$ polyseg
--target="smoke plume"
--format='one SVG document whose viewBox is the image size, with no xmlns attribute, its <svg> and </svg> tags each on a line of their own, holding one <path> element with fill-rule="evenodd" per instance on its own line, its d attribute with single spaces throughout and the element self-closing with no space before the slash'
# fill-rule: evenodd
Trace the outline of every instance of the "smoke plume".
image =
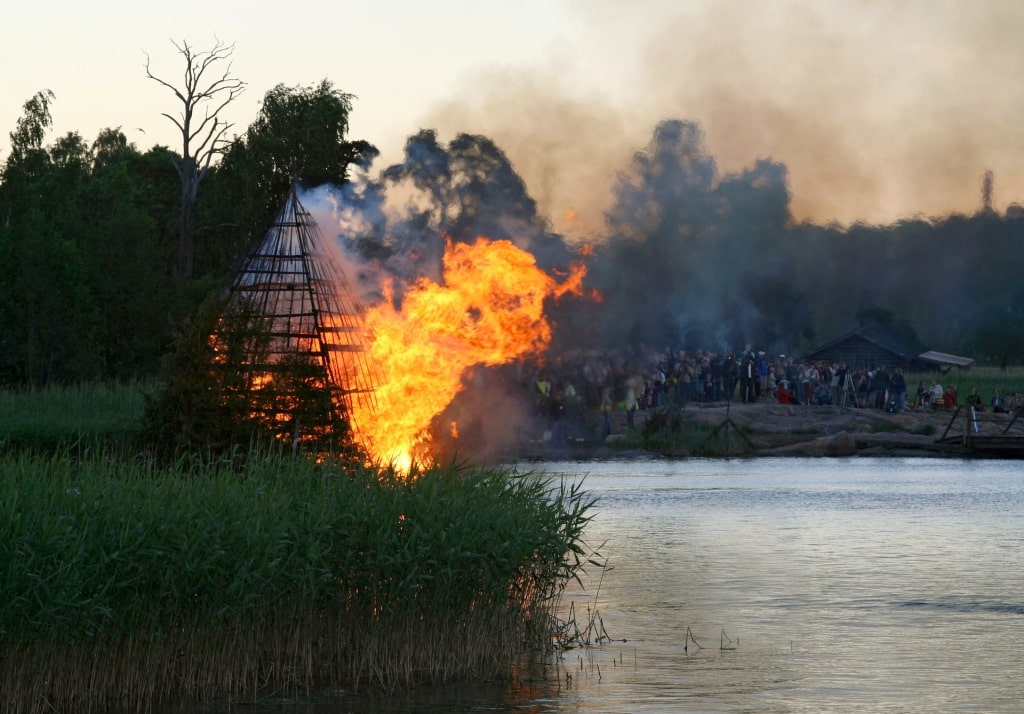
<svg viewBox="0 0 1024 714">
<path fill-rule="evenodd" d="M 464 80 L 464 89 L 423 119 L 445 136 L 463 130 L 490 136 L 507 151 L 556 229 L 571 235 L 599 232 L 618 170 L 659 121 L 676 117 L 692 119 L 705 128 L 708 148 L 725 172 L 736 172 L 767 156 L 788 166 L 796 220 L 885 223 L 912 217 L 974 211 L 979 206 L 982 175 L 990 168 L 998 181 L 997 210 L 1024 197 L 1024 122 L 1024 88 L 1017 77 L 1024 64 L 1024 46 L 1019 37 L 1024 21 L 1024 4 L 987 0 L 978 3 L 866 0 L 815 3 L 798 0 L 683 2 L 649 0 L 629 6 L 609 0 L 574 3 L 581 32 L 603 38 L 598 49 L 572 43 L 576 35 L 567 28 L 565 43 L 538 60 L 536 67 L 485 69 Z"/>
</svg>

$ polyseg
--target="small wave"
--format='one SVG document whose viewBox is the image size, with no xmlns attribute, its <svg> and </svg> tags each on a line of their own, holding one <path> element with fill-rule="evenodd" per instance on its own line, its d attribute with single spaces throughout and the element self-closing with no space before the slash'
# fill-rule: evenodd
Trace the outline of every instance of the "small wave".
<svg viewBox="0 0 1024 714">
<path fill-rule="evenodd" d="M 973 602 L 933 602 L 921 600 L 913 600 L 897 603 L 902 607 L 943 610 L 957 612 L 971 613 L 986 612 L 1024 615 L 1024 604 Z"/>
</svg>

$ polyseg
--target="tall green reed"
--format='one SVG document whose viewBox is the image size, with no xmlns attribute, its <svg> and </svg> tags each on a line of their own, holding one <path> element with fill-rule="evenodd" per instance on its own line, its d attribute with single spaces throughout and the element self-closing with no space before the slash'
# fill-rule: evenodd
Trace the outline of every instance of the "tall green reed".
<svg viewBox="0 0 1024 714">
<path fill-rule="evenodd" d="M 126 443 L 135 433 L 144 408 L 144 395 L 148 385 L 138 383 L 99 382 L 70 385 L 49 385 L 37 388 L 0 390 L 0 444 L 12 447 L 48 450 L 71 444 Z"/>
<path fill-rule="evenodd" d="M 146 709 L 165 699 L 209 699 L 268 689 L 293 691 L 329 685 L 393 687 L 418 682 L 501 675 L 516 654 L 549 647 L 554 610 L 562 588 L 587 562 L 583 533 L 593 503 L 581 488 L 503 471 L 454 467 L 429 469 L 409 481 L 341 463 L 320 463 L 267 456 L 242 463 L 227 458 L 197 470 L 194 462 L 162 467 L 147 459 L 64 452 L 43 456 L 15 452 L 0 458 L 0 704 L 3 711 Z"/>
</svg>

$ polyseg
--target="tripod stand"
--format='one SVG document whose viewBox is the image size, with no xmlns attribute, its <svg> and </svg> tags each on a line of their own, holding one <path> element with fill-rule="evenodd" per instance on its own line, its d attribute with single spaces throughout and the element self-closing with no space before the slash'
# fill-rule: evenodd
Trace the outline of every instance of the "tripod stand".
<svg viewBox="0 0 1024 714">
<path fill-rule="evenodd" d="M 845 407 L 852 405 L 859 408 L 863 406 L 858 398 L 855 385 L 851 374 L 847 373 L 844 380 L 844 384 L 842 390 L 841 401 L 840 406 Z"/>
</svg>

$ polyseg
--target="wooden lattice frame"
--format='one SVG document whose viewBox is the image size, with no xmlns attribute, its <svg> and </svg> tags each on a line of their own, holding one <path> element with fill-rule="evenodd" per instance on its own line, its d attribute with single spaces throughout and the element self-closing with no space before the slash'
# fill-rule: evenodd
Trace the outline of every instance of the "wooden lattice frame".
<svg viewBox="0 0 1024 714">
<path fill-rule="evenodd" d="M 311 214 L 301 205 L 294 187 L 263 239 L 247 255 L 232 284 L 226 308 L 211 338 L 225 401 L 275 430 L 279 436 L 299 441 L 334 439 L 359 430 L 350 417 L 354 407 L 375 409 L 374 390 L 378 382 L 376 370 L 367 354 L 368 335 L 363 320 L 364 308 L 356 298 L 332 247 L 328 244 Z"/>
</svg>

